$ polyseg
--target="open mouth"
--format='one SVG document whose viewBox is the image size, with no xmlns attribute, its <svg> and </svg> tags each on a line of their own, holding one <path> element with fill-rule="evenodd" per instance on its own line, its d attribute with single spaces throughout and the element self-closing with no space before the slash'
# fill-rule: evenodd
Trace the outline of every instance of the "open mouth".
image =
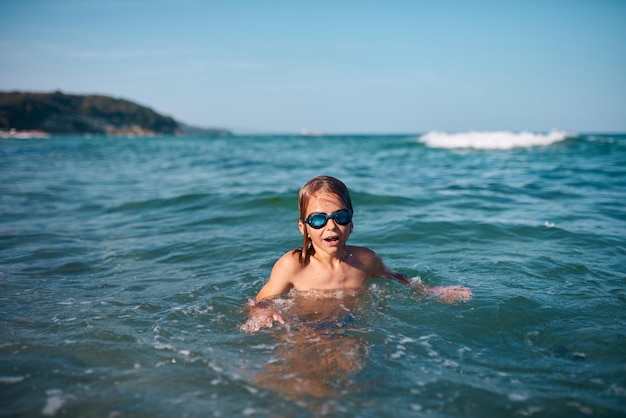
<svg viewBox="0 0 626 418">
<path fill-rule="evenodd" d="M 331 236 L 333 237 L 328 237 L 324 239 L 325 241 L 330 243 L 339 241 L 339 237 L 335 236 Z"/>
</svg>

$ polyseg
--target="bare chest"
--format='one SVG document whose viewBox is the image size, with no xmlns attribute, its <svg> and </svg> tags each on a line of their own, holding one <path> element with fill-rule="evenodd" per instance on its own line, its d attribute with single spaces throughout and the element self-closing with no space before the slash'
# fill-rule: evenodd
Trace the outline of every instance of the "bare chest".
<svg viewBox="0 0 626 418">
<path fill-rule="evenodd" d="M 311 263 L 300 271 L 293 280 L 294 288 L 299 291 L 315 289 L 322 289 L 326 290 L 352 288 L 357 289 L 363 288 L 367 283 L 369 276 L 364 270 L 346 263 L 342 263 L 339 267 L 331 268 L 315 263 Z"/>
</svg>

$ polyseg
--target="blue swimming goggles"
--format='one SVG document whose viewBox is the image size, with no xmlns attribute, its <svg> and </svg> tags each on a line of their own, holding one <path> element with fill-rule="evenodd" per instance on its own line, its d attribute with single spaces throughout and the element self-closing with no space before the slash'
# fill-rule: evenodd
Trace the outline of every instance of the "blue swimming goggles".
<svg viewBox="0 0 626 418">
<path fill-rule="evenodd" d="M 346 225 L 350 223 L 353 215 L 352 212 L 346 209 L 343 209 L 338 211 L 331 214 L 319 213 L 314 213 L 310 215 L 303 221 L 315 229 L 319 229 L 325 226 L 329 219 L 333 219 L 337 224 L 342 225 Z"/>
</svg>

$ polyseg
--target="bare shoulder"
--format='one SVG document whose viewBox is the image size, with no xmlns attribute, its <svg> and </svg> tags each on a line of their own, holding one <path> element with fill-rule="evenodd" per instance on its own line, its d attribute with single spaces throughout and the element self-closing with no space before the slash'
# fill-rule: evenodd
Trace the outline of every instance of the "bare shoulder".
<svg viewBox="0 0 626 418">
<path fill-rule="evenodd" d="M 378 257 L 378 254 L 373 250 L 367 247 L 355 246 L 347 246 L 346 249 L 354 256 L 356 256 L 360 258 L 369 259 Z"/>
<path fill-rule="evenodd" d="M 372 276 L 379 275 L 384 271 L 384 265 L 380 256 L 373 250 L 367 247 L 350 246 L 346 248 L 349 250 L 353 257 L 355 257 L 363 267 L 365 267 Z"/>
<path fill-rule="evenodd" d="M 272 276 L 275 273 L 280 273 L 284 271 L 289 274 L 295 273 L 301 269 L 299 258 L 299 253 L 293 250 L 291 250 L 281 256 L 275 263 L 272 272 Z"/>
<path fill-rule="evenodd" d="M 358 260 L 364 270 L 368 273 L 370 277 L 385 277 L 397 280 L 404 284 L 408 283 L 407 278 L 404 274 L 396 272 L 386 266 L 381 257 L 373 250 L 366 247 L 350 247 L 352 253 Z"/>
</svg>

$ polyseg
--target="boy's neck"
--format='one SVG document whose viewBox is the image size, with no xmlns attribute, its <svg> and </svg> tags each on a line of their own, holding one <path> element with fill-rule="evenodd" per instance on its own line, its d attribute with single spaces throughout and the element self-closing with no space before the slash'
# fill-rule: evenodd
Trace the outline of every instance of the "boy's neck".
<svg viewBox="0 0 626 418">
<path fill-rule="evenodd" d="M 331 255 L 326 253 L 321 254 L 317 250 L 312 256 L 317 259 L 320 263 L 329 265 L 333 266 L 345 262 L 348 258 L 352 256 L 352 253 L 345 247 L 339 251 L 335 254 Z"/>
</svg>

